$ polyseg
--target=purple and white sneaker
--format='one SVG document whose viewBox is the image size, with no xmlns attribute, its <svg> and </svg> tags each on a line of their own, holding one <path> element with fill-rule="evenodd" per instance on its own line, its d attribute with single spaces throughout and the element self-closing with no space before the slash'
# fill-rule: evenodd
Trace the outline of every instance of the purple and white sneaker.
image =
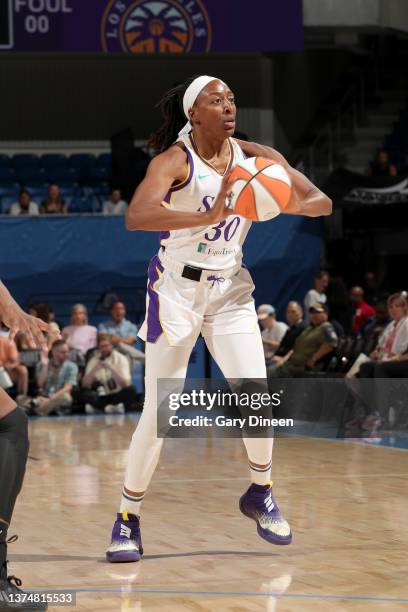
<svg viewBox="0 0 408 612">
<path fill-rule="evenodd" d="M 143 554 L 143 550 L 141 537 L 139 517 L 125 511 L 117 514 L 117 519 L 114 524 L 112 531 L 112 541 L 106 552 L 106 557 L 107 561 L 114 563 L 135 562 L 140 561 Z"/>
<path fill-rule="evenodd" d="M 266 485 L 258 485 L 254 483 L 250 486 L 246 493 L 240 498 L 239 506 L 242 513 L 249 518 L 253 519 L 257 525 L 257 532 L 262 538 L 271 543 L 281 545 L 286 545 L 291 543 L 292 539 L 292 535 L 290 527 L 288 523 L 282 516 L 273 496 L 272 485 L 272 481 Z"/>
</svg>

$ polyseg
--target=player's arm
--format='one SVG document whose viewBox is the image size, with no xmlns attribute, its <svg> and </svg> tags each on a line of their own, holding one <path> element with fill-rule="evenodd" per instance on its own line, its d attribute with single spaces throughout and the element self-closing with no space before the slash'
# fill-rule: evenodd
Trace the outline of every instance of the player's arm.
<svg viewBox="0 0 408 612">
<path fill-rule="evenodd" d="M 332 200 L 314 185 L 307 177 L 297 170 L 290 166 L 284 156 L 274 149 L 268 146 L 262 145 L 256 143 L 237 140 L 238 143 L 247 156 L 260 156 L 271 159 L 284 166 L 290 177 L 292 182 L 292 196 L 284 211 L 284 214 L 296 214 L 313 217 L 332 214 Z"/>
<path fill-rule="evenodd" d="M 172 146 L 168 150 L 154 158 L 150 163 L 145 177 L 136 190 L 126 213 L 126 226 L 128 230 L 143 230 L 154 231 L 173 230 L 210 225 L 223 219 L 234 212 L 225 206 L 225 200 L 232 186 L 227 184 L 225 176 L 219 193 L 211 209 L 206 212 L 186 212 L 170 210 L 163 206 L 163 201 L 172 184 L 177 180 L 182 181 L 185 177 L 188 169 L 186 153 L 178 146 Z"/>
</svg>

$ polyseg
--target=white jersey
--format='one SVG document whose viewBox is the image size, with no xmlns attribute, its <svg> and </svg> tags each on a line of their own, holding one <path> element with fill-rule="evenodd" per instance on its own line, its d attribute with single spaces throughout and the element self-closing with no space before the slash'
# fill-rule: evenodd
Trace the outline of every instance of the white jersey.
<svg viewBox="0 0 408 612">
<path fill-rule="evenodd" d="M 210 270 L 220 270 L 234 267 L 242 261 L 242 246 L 251 225 L 251 221 L 238 215 L 231 215 L 224 220 L 211 226 L 198 227 L 161 232 L 160 239 L 161 246 L 165 247 L 165 253 L 182 263 Z M 188 160 L 188 167 L 187 174 L 184 180 L 173 185 L 167 194 L 163 203 L 168 209 L 189 212 L 205 212 L 210 209 L 221 187 L 223 176 L 201 157 L 197 149 L 191 134 L 180 137 L 179 141 L 184 144 Z M 229 137 L 228 142 L 230 149 L 230 159 L 224 174 L 232 168 L 237 162 L 246 159 L 243 151 L 234 139 Z"/>
</svg>

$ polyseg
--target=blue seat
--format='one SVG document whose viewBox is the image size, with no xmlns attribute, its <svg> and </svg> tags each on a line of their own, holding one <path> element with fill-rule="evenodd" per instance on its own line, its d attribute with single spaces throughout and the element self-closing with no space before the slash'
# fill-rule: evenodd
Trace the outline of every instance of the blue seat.
<svg viewBox="0 0 408 612">
<path fill-rule="evenodd" d="M 5 154 L 0 154 L 0 167 L 3 168 L 11 167 L 11 160 L 9 156 Z"/>
<path fill-rule="evenodd" d="M 33 181 L 40 182 L 46 182 L 46 175 L 44 169 L 39 167 L 31 166 L 33 167 L 25 166 L 16 168 L 17 179 L 23 184 L 32 183 Z"/>
<path fill-rule="evenodd" d="M 15 179 L 16 174 L 14 169 L 10 167 L 6 166 L 2 166 L 0 163 L 0 181 L 8 180 L 12 180 Z"/>
<path fill-rule="evenodd" d="M 31 192 L 33 190 L 47 190 L 48 186 L 48 183 L 42 180 L 36 181 L 38 180 L 33 180 L 28 183 L 24 184 L 24 186 L 27 190 Z"/>
<path fill-rule="evenodd" d="M 58 184 L 61 194 L 69 194 L 75 196 L 73 197 L 80 196 L 81 194 L 80 188 L 78 184 L 78 183 L 70 181 L 62 181 L 58 183 Z"/>
<path fill-rule="evenodd" d="M 12 164 L 15 168 L 28 167 L 40 167 L 40 162 L 38 156 L 33 154 L 15 154 L 12 159 Z"/>
<path fill-rule="evenodd" d="M 75 196 L 72 200 L 69 205 L 68 212 L 76 214 L 91 213 L 93 212 L 92 203 L 88 198 L 81 197 Z"/>
<path fill-rule="evenodd" d="M 63 167 L 67 167 L 68 163 L 67 157 L 62 154 L 44 154 L 41 158 L 41 165 L 46 169 L 59 167 L 59 168 Z"/>
<path fill-rule="evenodd" d="M 94 167 L 96 164 L 96 160 L 95 155 L 86 153 L 81 153 L 77 154 L 72 154 L 69 158 L 68 162 L 71 167 L 76 168 L 83 168 L 84 166 L 89 167 Z"/>
<path fill-rule="evenodd" d="M 112 154 L 110 153 L 103 153 L 98 156 L 97 161 L 97 166 L 99 167 L 106 168 L 110 169 L 112 166 Z"/>
<path fill-rule="evenodd" d="M 17 198 L 20 191 L 20 185 L 17 183 L 13 181 L 1 181 L 0 184 L 0 197 L 4 197 L 9 196 Z"/>
<path fill-rule="evenodd" d="M 105 200 L 99 196 L 95 195 L 88 197 L 91 206 L 92 212 L 96 213 L 100 213 L 102 209 L 102 200 Z"/>
<path fill-rule="evenodd" d="M 67 166 L 65 167 L 55 167 L 53 168 L 49 167 L 46 171 L 49 182 L 54 183 L 60 184 L 62 182 L 69 182 L 73 183 L 77 181 L 79 177 L 79 171 L 76 169 Z"/>
<path fill-rule="evenodd" d="M 34 188 L 26 187 L 29 192 L 32 200 L 35 202 L 40 206 L 45 199 L 47 195 L 47 188 Z"/>
<path fill-rule="evenodd" d="M 110 178 L 110 174 L 108 169 L 104 167 L 97 167 L 95 168 L 91 168 L 89 175 L 90 183 L 88 184 L 93 184 L 93 182 L 101 181 L 100 182 L 106 181 Z"/>
<path fill-rule="evenodd" d="M 1 214 L 8 214 L 10 210 L 12 204 L 17 201 L 17 198 L 13 196 L 3 196 L 1 197 L 0 198 L 1 206 L 0 208 Z"/>
</svg>

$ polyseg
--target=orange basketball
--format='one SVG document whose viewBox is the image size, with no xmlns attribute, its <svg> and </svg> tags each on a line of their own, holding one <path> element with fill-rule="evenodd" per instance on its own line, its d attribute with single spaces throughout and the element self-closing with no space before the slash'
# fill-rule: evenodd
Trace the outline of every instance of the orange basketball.
<svg viewBox="0 0 408 612">
<path fill-rule="evenodd" d="M 252 157 L 238 163 L 232 170 L 228 182 L 233 182 L 229 205 L 238 214 L 254 221 L 266 221 L 274 218 L 284 210 L 289 201 L 291 194 L 291 179 L 283 166 L 269 159 L 261 157 Z"/>
</svg>

